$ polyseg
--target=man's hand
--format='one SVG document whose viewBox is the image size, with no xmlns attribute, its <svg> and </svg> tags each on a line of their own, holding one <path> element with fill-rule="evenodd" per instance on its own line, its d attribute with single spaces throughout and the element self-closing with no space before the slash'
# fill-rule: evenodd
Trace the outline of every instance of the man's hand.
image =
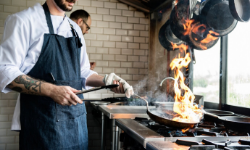
<svg viewBox="0 0 250 150">
<path fill-rule="evenodd" d="M 50 97 L 57 103 L 61 105 L 66 106 L 66 105 L 71 106 L 73 103 L 73 105 L 77 105 L 77 103 L 78 103 L 82 104 L 83 102 L 75 93 L 79 92 L 79 90 L 77 90 L 68 86 L 55 86 L 51 92 L 49 96 Z"/>
<path fill-rule="evenodd" d="M 123 86 L 123 84 L 121 83 L 118 82 L 120 81 L 113 81 L 113 85 L 114 84 L 120 85 L 118 86 L 119 87 L 113 88 L 110 90 L 116 93 L 125 93 Z"/>
</svg>

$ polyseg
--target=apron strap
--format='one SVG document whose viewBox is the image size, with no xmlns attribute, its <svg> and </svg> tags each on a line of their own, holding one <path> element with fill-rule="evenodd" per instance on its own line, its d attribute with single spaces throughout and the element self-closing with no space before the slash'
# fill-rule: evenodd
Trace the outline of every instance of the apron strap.
<svg viewBox="0 0 250 150">
<path fill-rule="evenodd" d="M 48 25 L 50 34 L 54 34 L 54 31 L 52 23 L 49 9 L 46 2 L 43 4 L 43 6 L 45 13 L 47 24 Z"/>
<path fill-rule="evenodd" d="M 70 27 L 71 25 L 71 29 L 73 36 L 75 36 L 77 39 L 77 44 L 78 48 L 81 48 L 82 46 L 82 42 L 81 44 L 80 37 L 79 38 L 78 34 L 71 23 L 69 21 Z"/>
</svg>

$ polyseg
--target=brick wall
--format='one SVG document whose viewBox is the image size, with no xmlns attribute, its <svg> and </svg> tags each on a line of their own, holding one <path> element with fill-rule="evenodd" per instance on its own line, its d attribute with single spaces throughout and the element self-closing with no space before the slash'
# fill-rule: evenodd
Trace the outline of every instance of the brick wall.
<svg viewBox="0 0 250 150">
<path fill-rule="evenodd" d="M 86 41 L 88 55 L 91 62 L 96 62 L 97 64 L 95 70 L 101 75 L 107 74 L 113 72 L 120 76 L 124 79 L 128 81 L 131 85 L 135 85 L 138 81 L 147 75 L 148 69 L 148 54 L 149 40 L 148 36 L 149 32 L 149 19 L 145 14 L 116 0 L 78 0 L 76 6 L 74 6 L 74 10 L 79 9 L 84 9 L 90 13 L 92 20 L 92 26 L 89 34 L 84 36 Z M 0 150 L 18 150 L 18 141 L 19 137 L 17 132 L 10 131 L 10 127 L 16 101 L 18 94 L 15 92 L 11 92 L 7 94 L 0 93 Z M 21 11 L 33 5 L 38 2 L 42 4 L 46 1 L 44 0 L 0 0 L 0 40 L 1 40 L 4 28 L 4 22 L 8 15 Z M 90 150 L 95 149 L 99 149 L 99 144 L 92 144 L 94 139 L 95 143 L 99 141 L 98 137 L 99 133 L 97 132 L 100 126 L 98 122 L 90 115 L 88 123 L 90 141 Z M 105 90 L 104 90 L 93 93 L 89 93 L 84 96 L 88 98 L 103 98 L 113 96 L 114 94 Z M 71 13 L 67 13 L 68 17 Z"/>
</svg>

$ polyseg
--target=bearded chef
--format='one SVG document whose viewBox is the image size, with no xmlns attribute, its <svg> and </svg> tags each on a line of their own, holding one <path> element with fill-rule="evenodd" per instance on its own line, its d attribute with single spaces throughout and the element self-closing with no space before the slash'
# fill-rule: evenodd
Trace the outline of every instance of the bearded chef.
<svg viewBox="0 0 250 150">
<path fill-rule="evenodd" d="M 118 84 L 120 86 L 111 90 L 117 93 L 125 93 L 128 98 L 133 92 L 133 88 L 125 81 L 113 73 L 102 77 L 90 69 L 88 57 L 86 51 L 85 41 L 82 35 L 79 26 L 65 15 L 65 11 L 71 11 L 76 0 L 47 0 L 44 5 L 37 4 L 21 12 L 11 15 L 6 19 L 2 42 L 0 46 L 0 90 L 5 93 L 12 90 L 20 93 L 13 117 L 12 130 L 20 130 L 19 141 L 20 150 L 88 150 L 88 136 L 86 120 L 86 111 L 85 106 L 81 99 L 83 99 L 83 95 L 77 96 L 75 93 L 82 89 L 82 87 L 89 86 L 95 87 L 113 84 Z"/>
</svg>

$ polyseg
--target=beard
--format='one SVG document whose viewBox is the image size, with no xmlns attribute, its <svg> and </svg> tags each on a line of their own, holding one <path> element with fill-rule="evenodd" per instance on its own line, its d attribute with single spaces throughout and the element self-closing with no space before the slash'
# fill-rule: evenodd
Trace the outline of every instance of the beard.
<svg viewBox="0 0 250 150">
<path fill-rule="evenodd" d="M 63 4 L 63 0 L 54 0 L 58 7 L 64 11 L 67 11 L 68 12 L 72 10 L 74 8 L 72 7 L 73 8 L 68 8 L 64 2 Z M 71 3 L 75 3 L 77 1 L 75 0 L 64 0 Z"/>
</svg>

